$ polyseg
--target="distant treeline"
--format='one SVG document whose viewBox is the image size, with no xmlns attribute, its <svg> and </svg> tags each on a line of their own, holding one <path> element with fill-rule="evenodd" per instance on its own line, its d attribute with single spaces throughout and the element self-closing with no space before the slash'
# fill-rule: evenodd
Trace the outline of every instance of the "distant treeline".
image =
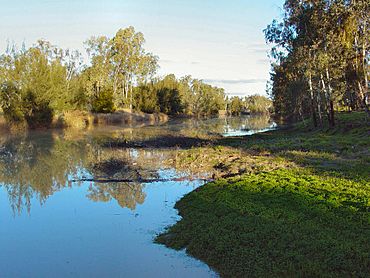
<svg viewBox="0 0 370 278">
<path fill-rule="evenodd" d="M 274 20 L 265 31 L 265 35 L 267 42 L 273 45 L 271 56 L 275 61 L 272 65 L 271 82 L 271 95 L 273 99 L 275 112 L 285 119 L 296 121 L 311 116 L 315 126 L 322 125 L 324 120 L 328 120 L 329 125 L 335 125 L 334 110 L 366 110 L 369 115 L 369 104 L 370 18 L 370 2 L 366 0 L 347 1 L 341 0 L 314 0 L 306 1 L 286 0 L 284 6 L 284 18 L 280 21 Z"/>
<path fill-rule="evenodd" d="M 229 114 L 233 115 L 248 114 L 268 114 L 273 112 L 273 105 L 272 101 L 268 98 L 264 96 L 258 95 L 254 95 L 243 98 L 237 97 L 233 97 L 228 100 L 228 106 L 227 110 Z"/>
<path fill-rule="evenodd" d="M 201 116 L 213 115 L 226 108 L 226 97 L 223 89 L 206 84 L 202 80 L 193 79 L 189 76 L 178 79 L 173 75 L 169 75 L 162 78 L 155 77 L 158 69 L 158 57 L 145 51 L 143 46 L 145 41 L 142 33 L 136 32 L 133 26 L 125 29 L 120 29 L 112 39 L 104 36 L 90 38 L 86 41 L 85 45 L 89 60 L 84 64 L 82 54 L 77 51 L 64 50 L 54 46 L 49 42 L 40 40 L 30 48 L 23 46 L 19 49 L 13 45 L 9 45 L 5 53 L 0 56 L 0 106 L 8 122 L 15 123 L 26 123 L 29 127 L 47 126 L 51 124 L 53 116 L 68 111 L 78 110 L 91 112 L 108 113 L 124 108 L 129 108 L 149 113 L 156 112 L 161 112 L 173 115 L 183 114 Z"/>
</svg>

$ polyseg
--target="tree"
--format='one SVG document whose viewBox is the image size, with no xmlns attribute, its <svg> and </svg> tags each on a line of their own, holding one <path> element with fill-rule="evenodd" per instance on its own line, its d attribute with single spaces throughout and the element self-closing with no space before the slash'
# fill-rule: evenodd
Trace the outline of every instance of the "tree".
<svg viewBox="0 0 370 278">
<path fill-rule="evenodd" d="M 90 112 L 109 113 L 120 108 L 132 108 L 151 113 L 160 111 L 172 115 L 184 114 L 189 115 L 205 116 L 217 114 L 220 109 L 224 109 L 226 104 L 224 90 L 207 84 L 200 80 L 195 80 L 188 76 L 178 79 L 172 74 L 162 77 L 155 77 L 158 66 L 158 57 L 144 50 L 145 39 L 142 33 L 136 31 L 132 26 L 124 29 L 120 29 L 113 38 L 104 36 L 92 37 L 84 42 L 89 60 L 83 65 L 81 53 L 68 49 L 64 50 L 53 45 L 49 41 L 41 40 L 27 49 L 24 44 L 21 49 L 9 45 L 5 53 L 0 56 L 0 104 L 9 122 L 26 122 L 29 126 L 36 127 L 43 125 L 49 126 L 54 115 L 59 115 L 72 110 L 85 110 Z"/>
<path fill-rule="evenodd" d="M 284 6 L 285 13 L 282 22 L 273 21 L 265 31 L 266 41 L 272 45 L 271 56 L 275 61 L 272 67 L 271 79 L 273 87 L 271 93 L 277 113 L 289 118 L 294 119 L 306 117 L 308 110 L 311 115 L 315 126 L 323 124 L 324 117 L 326 117 L 330 126 L 335 126 L 334 108 L 340 105 L 351 103 L 351 107 L 356 108 L 357 99 L 361 99 L 362 107 L 369 112 L 367 100 L 368 92 L 369 47 L 368 43 L 370 6 L 368 1 L 316 0 L 299 1 L 291 0 L 286 0 Z M 290 109 L 290 113 L 286 113 L 288 107 L 297 107 L 299 109 Z"/>
<path fill-rule="evenodd" d="M 232 115 L 240 115 L 243 110 L 245 106 L 241 98 L 237 97 L 232 97 L 229 102 L 228 105 L 228 112 Z"/>
<path fill-rule="evenodd" d="M 248 111 L 251 113 L 255 113 L 266 114 L 270 113 L 272 106 L 272 102 L 271 100 L 264 96 L 258 95 L 253 95 L 245 98 L 244 105 L 243 105 L 246 109 Z"/>
<path fill-rule="evenodd" d="M 148 76 L 153 76 L 156 71 L 158 66 L 157 64 L 158 58 L 150 53 L 146 53 L 143 47 L 145 42 L 144 35 L 140 32 L 135 32 L 134 28 L 131 26 L 125 29 L 120 29 L 113 38 L 109 41 L 111 56 L 111 62 L 113 66 L 113 87 L 114 93 L 117 97 L 117 104 L 120 106 L 128 106 L 132 109 L 133 87 L 140 80 L 144 80 Z M 117 93 L 121 90 L 121 94 Z"/>
</svg>

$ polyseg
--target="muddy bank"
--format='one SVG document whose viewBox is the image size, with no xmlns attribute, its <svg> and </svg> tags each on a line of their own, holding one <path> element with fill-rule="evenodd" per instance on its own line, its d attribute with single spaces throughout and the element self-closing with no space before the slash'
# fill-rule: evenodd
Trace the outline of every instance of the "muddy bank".
<svg viewBox="0 0 370 278">
<path fill-rule="evenodd" d="M 65 113 L 57 118 L 52 125 L 59 127 L 82 128 L 97 126 L 115 125 L 122 126 L 134 126 L 143 124 L 147 124 L 149 125 L 159 123 L 163 123 L 168 121 L 168 117 L 166 114 L 160 113 L 149 114 L 141 112 L 132 112 L 129 110 L 121 110 L 116 112 L 107 114 L 97 113 L 92 113 L 76 111 L 72 112 Z"/>
<path fill-rule="evenodd" d="M 124 109 L 113 113 L 104 114 L 100 113 L 91 113 L 83 111 L 76 111 L 66 112 L 59 115 L 55 115 L 50 128 L 62 128 L 85 129 L 93 127 L 113 125 L 118 126 L 136 127 L 142 125 L 150 125 L 167 122 L 169 118 L 166 114 L 158 113 L 149 114 L 141 112 L 132 112 L 128 109 Z M 0 115 L 0 132 L 3 131 L 3 132 L 12 130 L 27 129 L 26 124 L 12 125 L 8 125 L 3 115 Z"/>
<path fill-rule="evenodd" d="M 183 136 L 167 135 L 168 134 L 152 138 L 145 140 L 137 140 L 133 141 L 122 138 L 116 139 L 108 140 L 102 143 L 102 147 L 117 148 L 131 148 L 142 149 L 140 148 L 149 149 L 166 149 L 170 148 L 189 149 L 195 147 L 199 147 L 207 145 L 213 142 L 209 139 L 194 137 Z"/>
</svg>

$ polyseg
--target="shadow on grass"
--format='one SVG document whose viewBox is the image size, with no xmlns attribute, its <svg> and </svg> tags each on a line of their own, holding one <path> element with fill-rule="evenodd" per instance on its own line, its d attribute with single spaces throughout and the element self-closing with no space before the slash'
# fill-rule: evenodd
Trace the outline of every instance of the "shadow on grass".
<svg viewBox="0 0 370 278">
<path fill-rule="evenodd" d="M 347 133 L 328 131 L 322 131 L 318 130 L 309 132 L 305 132 L 294 130 L 282 130 L 272 131 L 247 137 L 224 138 L 215 141 L 213 144 L 231 147 L 235 149 L 243 151 L 247 154 L 259 155 L 267 153 L 276 158 L 282 158 L 295 163 L 301 166 L 310 168 L 319 173 L 327 172 L 325 174 L 337 176 L 341 175 L 346 178 L 363 179 L 369 181 L 370 171 L 370 146 L 369 135 L 365 128 L 359 132 L 356 130 Z"/>
<path fill-rule="evenodd" d="M 157 238 L 157 242 L 176 249 L 186 249 L 189 254 L 204 261 L 220 273 L 224 277 L 330 277 L 347 276 L 366 277 L 370 268 L 369 249 L 370 227 L 366 215 L 364 205 L 359 202 L 325 190 L 323 182 L 312 176 L 307 176 L 294 178 L 294 173 L 290 173 L 291 177 L 284 181 L 289 172 L 283 173 L 279 172 L 274 174 L 255 175 L 239 181 L 224 180 L 208 184 L 184 197 L 175 205 L 182 217 L 181 221 Z M 310 184 L 319 186 L 310 188 Z M 332 199 L 333 194 L 338 198 Z"/>
</svg>

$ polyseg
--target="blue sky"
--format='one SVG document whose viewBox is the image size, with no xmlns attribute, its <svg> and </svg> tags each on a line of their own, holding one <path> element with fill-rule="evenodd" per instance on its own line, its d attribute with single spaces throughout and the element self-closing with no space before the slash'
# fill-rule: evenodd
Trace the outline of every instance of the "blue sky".
<svg viewBox="0 0 370 278">
<path fill-rule="evenodd" d="M 270 68 L 262 30 L 275 18 L 280 17 L 283 0 L 134 0 L 113 0 L 109 1 L 85 0 L 64 1 L 60 0 L 18 0 L 8 1 L 0 0 L 0 52 L 4 51 L 8 40 L 20 45 L 23 41 L 29 46 L 41 37 L 60 47 L 83 50 L 83 41 L 93 35 L 102 35 L 113 36 L 118 29 L 133 25 L 136 30 L 144 33 L 146 40 L 145 48 L 160 57 L 160 74 L 174 73 L 178 76 L 190 74 L 195 78 L 203 79 L 209 83 L 225 88 L 228 94 L 235 95 L 264 94 Z"/>
</svg>

